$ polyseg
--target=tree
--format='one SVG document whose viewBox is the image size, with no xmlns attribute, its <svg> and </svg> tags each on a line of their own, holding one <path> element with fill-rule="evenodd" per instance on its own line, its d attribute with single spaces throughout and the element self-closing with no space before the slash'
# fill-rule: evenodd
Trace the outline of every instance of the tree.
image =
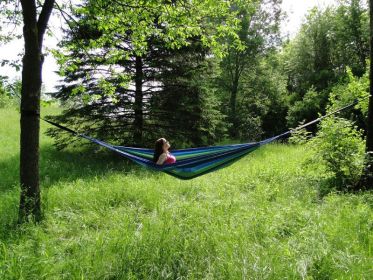
<svg viewBox="0 0 373 280">
<path fill-rule="evenodd" d="M 367 187 L 372 188 L 373 184 L 373 159 L 372 161 L 373 155 L 373 62 L 372 64 L 373 58 L 373 0 L 369 0 L 370 27 L 370 62 L 371 60 L 370 67 L 370 91 L 369 89 L 370 95 L 368 109 L 367 132 L 366 150 L 368 154 L 368 165 L 366 169 L 367 181 Z"/>
<path fill-rule="evenodd" d="M 341 64 L 343 63 L 351 68 L 353 74 L 360 77 L 366 72 L 366 61 L 369 56 L 369 15 L 367 9 L 365 0 L 339 0 L 339 6 L 335 9 L 332 22 L 333 22 L 332 29 L 329 33 L 329 37 L 333 46 L 333 60 L 336 60 L 337 64 Z M 344 74 L 346 69 L 342 69 Z"/>
<path fill-rule="evenodd" d="M 136 46 L 137 55 L 146 49 L 146 42 L 150 33 L 154 34 L 153 29 L 144 27 L 153 25 L 155 18 L 147 12 L 156 10 L 164 12 L 165 27 L 168 32 L 156 34 L 166 41 L 168 45 L 176 48 L 186 44 L 186 38 L 201 35 L 204 46 L 212 46 L 217 55 L 221 55 L 227 46 L 223 44 L 218 44 L 218 39 L 228 34 L 236 38 L 235 43 L 239 44 L 239 38 L 235 36 L 234 27 L 238 22 L 230 8 L 230 2 L 222 0 L 218 1 L 205 0 L 185 1 L 142 1 L 128 0 L 106 1 L 100 0 L 90 4 L 89 8 L 90 13 L 99 15 L 101 24 L 99 29 L 106 35 L 100 43 L 112 40 L 114 34 L 130 26 L 133 31 L 131 35 Z M 38 221 L 41 217 L 39 177 L 39 134 L 40 94 L 42 81 L 41 72 L 43 65 L 43 59 L 42 50 L 45 33 L 49 19 L 55 4 L 55 0 L 45 0 L 44 2 L 32 0 L 21 0 L 23 20 L 23 35 L 25 46 L 25 51 L 22 64 L 21 130 L 20 175 L 21 194 L 19 216 L 20 221 L 24 221 L 27 217 L 32 216 Z M 0 12 L 12 13 L 9 8 L 17 7 L 17 2 L 5 0 L 1 2 L 2 8 Z M 141 17 L 145 20 L 139 20 L 137 7 L 144 7 Z M 206 18 L 211 18 L 209 24 L 203 25 Z M 81 9 L 87 9 L 87 5 L 82 5 Z M 92 44 L 99 43 L 92 40 Z"/>
<path fill-rule="evenodd" d="M 43 57 L 42 50 L 44 37 L 55 0 L 45 0 L 39 15 L 37 9 L 36 1 L 32 0 L 21 0 L 23 20 L 23 34 L 25 51 L 23 56 L 22 71 L 21 110 L 21 146 L 20 155 L 20 178 L 21 192 L 19 214 L 19 220 L 24 220 L 31 216 L 40 221 L 41 215 L 39 177 L 39 138 L 40 124 L 39 120 L 40 110 L 40 97 L 42 81 L 42 75 Z"/>
<path fill-rule="evenodd" d="M 77 130 L 82 131 L 96 137 L 121 144 L 132 145 L 142 145 L 144 139 L 143 131 L 147 129 L 144 119 L 147 114 L 147 92 L 144 88 L 149 87 L 154 78 L 155 68 L 150 66 L 150 60 L 161 53 L 159 49 L 154 51 L 150 50 L 144 51 L 141 55 L 134 52 L 134 43 L 129 33 L 117 33 L 113 35 L 112 40 L 104 43 L 91 44 L 92 41 L 98 42 L 106 35 L 99 29 L 100 21 L 95 14 L 90 14 L 85 10 L 75 14 L 75 20 L 68 20 L 70 28 L 65 33 L 65 37 L 60 44 L 62 51 L 56 53 L 60 66 L 60 73 L 64 80 L 58 91 L 51 95 L 63 101 L 66 109 L 61 115 L 54 117 L 55 121 L 66 124 Z M 61 148 L 71 143 L 70 135 L 66 135 L 60 130 L 52 128 L 48 133 L 58 139 L 57 143 Z"/>
<path fill-rule="evenodd" d="M 316 117 L 318 113 L 324 113 L 331 89 L 338 83 L 345 84 L 348 79 L 347 69 L 350 68 L 355 76 L 361 77 L 365 72 L 366 65 L 365 61 L 368 57 L 368 13 L 363 0 L 341 0 L 338 7 L 329 7 L 324 10 L 312 9 L 309 13 L 305 22 L 302 26 L 300 31 L 295 38 L 286 44 L 283 50 L 284 71 L 288 76 L 288 89 L 292 95 L 292 108 L 289 112 L 289 125 L 293 126 L 304 120 L 308 121 Z M 312 101 L 311 108 L 300 104 L 306 103 L 311 95 L 315 96 L 317 101 Z"/>
<path fill-rule="evenodd" d="M 284 60 L 284 69 L 288 75 L 288 90 L 297 95 L 298 100 L 303 97 L 308 90 L 313 86 L 318 93 L 327 89 L 331 83 L 335 82 L 335 76 L 331 51 L 332 47 L 329 38 L 329 33 L 332 28 L 333 24 L 331 20 L 333 11 L 329 8 L 322 12 L 315 7 L 308 13 L 307 20 L 302 26 L 296 37 L 285 45 L 283 52 Z"/>
<path fill-rule="evenodd" d="M 240 93 L 237 99 L 237 118 L 240 122 L 236 127 L 238 138 L 242 141 L 248 141 L 259 140 L 265 137 L 270 137 L 280 133 L 287 129 L 285 119 L 288 107 L 286 84 L 286 77 L 281 71 L 278 61 L 278 55 L 276 51 L 265 56 L 257 59 L 257 63 L 252 67 L 244 71 L 241 78 Z"/>
<path fill-rule="evenodd" d="M 154 125 L 150 136 L 153 140 L 160 135 L 170 136 L 175 146 L 194 146 L 211 145 L 225 134 L 226 128 L 225 119 L 221 111 L 221 107 L 216 92 L 216 88 L 214 84 L 215 76 L 213 59 L 206 58 L 209 54 L 208 49 L 202 47 L 198 38 L 193 38 L 189 46 L 186 46 L 177 50 L 166 50 L 164 56 L 155 61 L 158 69 L 156 77 L 156 81 L 159 83 L 158 90 L 153 92 L 151 98 L 149 119 Z"/>
<path fill-rule="evenodd" d="M 178 144 L 189 143 L 193 145 L 210 144 L 216 137 L 216 120 L 222 119 L 216 107 L 219 105 L 214 101 L 208 85 L 202 82 L 209 71 L 205 61 L 210 49 L 202 43 L 205 34 L 184 38 L 184 46 L 173 47 L 167 37 L 167 13 L 149 7 L 136 7 L 137 20 L 141 22 L 152 19 L 152 24 L 143 26 L 143 32 L 147 35 L 146 48 L 139 48 L 138 41 L 133 35 L 138 29 L 130 25 L 113 30 L 105 25 L 104 33 L 101 18 L 107 11 L 100 12 L 95 9 L 96 1 L 86 2 L 86 8 L 75 11 L 75 19 L 69 21 L 70 29 L 61 45 L 64 51 L 58 54 L 61 67 L 61 73 L 64 77 L 64 83 L 59 91 L 54 96 L 68 103 L 68 108 L 62 115 L 54 118 L 59 122 L 63 122 L 76 129 L 105 140 L 127 145 L 141 145 L 153 143 L 155 137 L 162 135 L 173 135 L 173 142 Z M 49 129 L 50 134 L 57 137 L 57 143 L 62 147 L 72 142 L 58 129 Z M 114 21 L 123 21 L 121 13 L 113 15 L 110 19 Z M 190 129 L 185 129 L 186 122 L 193 122 L 186 127 Z M 124 8 L 119 6 L 117 12 Z M 134 9 L 130 7 L 129 13 Z"/>
<path fill-rule="evenodd" d="M 237 10 L 237 17 L 240 18 L 240 28 L 237 33 L 243 45 L 243 49 L 238 49 L 233 46 L 228 48 L 227 54 L 223 59 L 221 63 L 222 74 L 220 80 L 222 87 L 227 93 L 228 97 L 226 103 L 227 112 L 231 126 L 230 133 L 230 137 L 238 137 L 239 131 L 237 128 L 240 122 L 237 111 L 239 96 L 242 91 L 242 78 L 245 74 L 245 71 L 250 71 L 258 65 L 260 58 L 268 53 L 274 46 L 278 45 L 279 39 L 279 24 L 281 13 L 281 1 L 275 0 L 257 0 L 251 2 L 235 4 L 232 8 Z"/>
<path fill-rule="evenodd" d="M 4 0 L 0 4 L 0 10 L 3 17 L 1 21 L 9 21 L 13 24 L 23 23 L 24 53 L 22 63 L 21 109 L 21 117 L 20 124 L 21 128 L 20 145 L 20 182 L 21 192 L 20 196 L 19 219 L 20 222 L 24 221 L 30 217 L 40 221 L 41 217 L 40 194 L 39 179 L 39 137 L 40 125 L 39 121 L 42 78 L 43 56 L 42 52 L 45 32 L 54 6 L 55 0 L 46 0 L 43 2 L 32 0 L 21 0 L 21 11 L 18 7 L 20 2 Z M 12 36 L 7 35 L 0 38 L 4 40 L 11 40 Z M 22 13 L 22 22 L 17 16 Z"/>
</svg>

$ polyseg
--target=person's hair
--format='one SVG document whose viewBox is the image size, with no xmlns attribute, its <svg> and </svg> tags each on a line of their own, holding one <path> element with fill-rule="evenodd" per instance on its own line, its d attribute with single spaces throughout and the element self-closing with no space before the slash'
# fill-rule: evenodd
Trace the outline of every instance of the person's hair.
<svg viewBox="0 0 373 280">
<path fill-rule="evenodd" d="M 163 152 L 163 146 L 166 141 L 166 139 L 162 138 L 158 139 L 155 143 L 155 147 L 154 151 L 153 162 L 157 163 L 156 162 L 158 161 L 159 157 Z"/>
</svg>

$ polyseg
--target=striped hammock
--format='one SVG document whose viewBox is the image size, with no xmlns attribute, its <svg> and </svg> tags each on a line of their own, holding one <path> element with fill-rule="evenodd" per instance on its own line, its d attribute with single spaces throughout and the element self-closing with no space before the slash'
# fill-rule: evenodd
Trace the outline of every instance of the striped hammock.
<svg viewBox="0 0 373 280">
<path fill-rule="evenodd" d="M 54 122 L 45 119 L 41 119 L 59 128 L 97 144 L 107 148 L 143 166 L 156 170 L 161 171 L 180 179 L 192 179 L 197 177 L 223 168 L 233 163 L 262 146 L 306 127 L 328 117 L 357 104 L 358 100 L 348 105 L 337 110 L 305 124 L 294 129 L 259 142 L 229 145 L 173 150 L 172 153 L 176 158 L 176 163 L 171 164 L 157 165 L 152 161 L 154 149 L 137 148 L 122 146 L 116 146 L 77 132 Z"/>
<path fill-rule="evenodd" d="M 285 135 L 280 135 L 263 141 L 252 143 L 229 145 L 196 148 L 173 150 L 172 153 L 176 158 L 176 162 L 172 164 L 157 165 L 153 161 L 154 149 L 137 148 L 122 146 L 115 146 L 85 135 L 79 135 L 79 136 L 99 145 L 107 148 L 141 165 L 155 170 L 162 171 L 177 178 L 186 180 L 195 178 L 202 175 L 218 170 L 231 164 L 265 144 L 272 142 Z"/>
</svg>

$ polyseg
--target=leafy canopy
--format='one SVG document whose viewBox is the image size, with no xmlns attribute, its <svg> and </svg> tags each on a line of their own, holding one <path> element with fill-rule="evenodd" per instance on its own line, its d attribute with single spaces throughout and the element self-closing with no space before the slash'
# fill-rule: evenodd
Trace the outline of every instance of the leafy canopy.
<svg viewBox="0 0 373 280">
<path fill-rule="evenodd" d="M 199 35 L 204 46 L 212 48 L 216 56 L 222 56 L 228 47 L 225 38 L 230 37 L 231 39 L 230 43 L 239 48 L 243 48 L 236 31 L 240 20 L 235 16 L 236 12 L 232 8 L 233 2 L 237 5 L 248 5 L 251 1 L 198 0 L 182 1 L 166 1 L 152 0 L 148 1 L 128 0 L 104 1 L 105 0 L 92 1 L 86 0 L 84 4 L 73 10 L 76 15 L 82 14 L 94 16 L 100 22 L 96 29 L 103 34 L 99 39 L 90 41 L 92 47 L 108 43 L 112 43 L 117 34 L 130 34 L 134 47 L 133 51 L 140 55 L 147 50 L 149 37 L 156 37 L 165 43 L 167 47 L 176 48 L 189 44 L 188 39 Z"/>
</svg>

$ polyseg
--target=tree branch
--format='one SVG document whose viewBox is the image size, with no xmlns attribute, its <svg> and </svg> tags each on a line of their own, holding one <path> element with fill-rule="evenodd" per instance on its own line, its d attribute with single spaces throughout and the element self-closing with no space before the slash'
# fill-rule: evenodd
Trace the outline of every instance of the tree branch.
<svg viewBox="0 0 373 280">
<path fill-rule="evenodd" d="M 44 35 L 48 24 L 48 22 L 54 6 L 55 0 L 45 0 L 44 4 L 43 5 L 41 13 L 40 13 L 38 21 L 37 20 L 38 36 L 39 47 L 40 49 L 42 48 L 43 40 Z"/>
</svg>

